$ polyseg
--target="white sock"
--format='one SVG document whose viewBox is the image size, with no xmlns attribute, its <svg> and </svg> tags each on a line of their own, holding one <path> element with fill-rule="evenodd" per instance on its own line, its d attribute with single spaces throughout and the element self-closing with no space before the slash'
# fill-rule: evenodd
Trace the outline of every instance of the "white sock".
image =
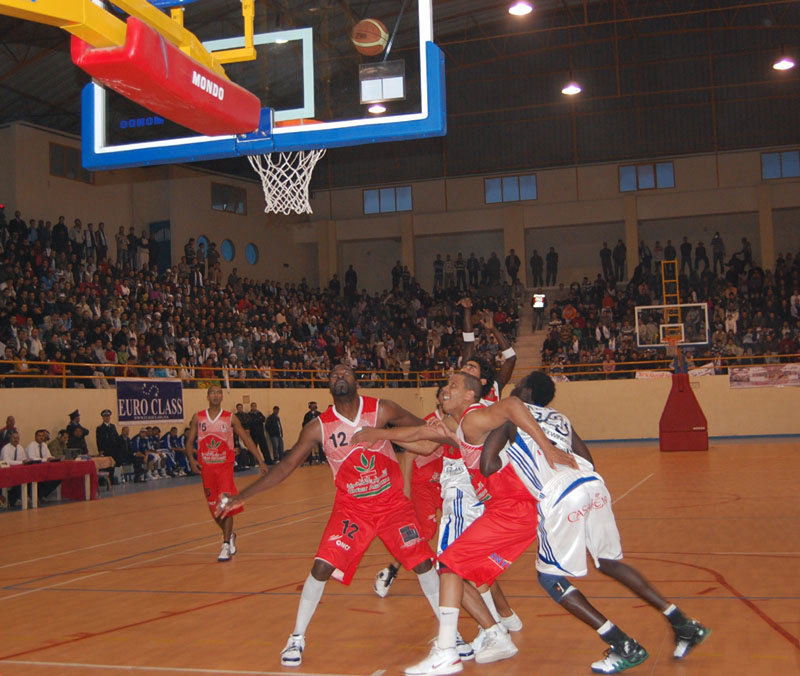
<svg viewBox="0 0 800 676">
<path fill-rule="evenodd" d="M 421 574 L 417 574 L 420 586 L 432 608 L 436 617 L 438 618 L 439 606 L 439 575 L 433 567 L 431 570 Z"/>
<path fill-rule="evenodd" d="M 487 634 L 499 636 L 503 636 L 508 634 L 508 632 L 502 624 L 498 622 L 491 627 L 486 630 Z"/>
<path fill-rule="evenodd" d="M 295 634 L 304 635 L 312 617 L 321 599 L 326 582 L 317 580 L 310 574 L 304 584 L 299 603 L 298 608 L 295 627 L 293 633 Z"/>
<path fill-rule="evenodd" d="M 439 649 L 456 648 L 456 637 L 459 613 L 459 608 L 445 607 L 440 606 L 438 615 L 439 617 L 439 632 L 437 641 Z"/>
<path fill-rule="evenodd" d="M 495 622 L 500 622 L 501 618 L 496 608 L 494 601 L 492 597 L 491 590 L 487 590 L 485 593 L 481 593 L 481 597 Z"/>
</svg>

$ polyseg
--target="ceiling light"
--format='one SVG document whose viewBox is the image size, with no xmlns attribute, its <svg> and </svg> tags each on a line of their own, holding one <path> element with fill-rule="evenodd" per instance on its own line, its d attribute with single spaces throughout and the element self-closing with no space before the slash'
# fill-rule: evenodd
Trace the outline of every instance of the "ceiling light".
<svg viewBox="0 0 800 676">
<path fill-rule="evenodd" d="M 781 71 L 789 70 L 796 65 L 794 60 L 790 57 L 783 55 L 772 65 L 773 69 Z"/>
<path fill-rule="evenodd" d="M 275 44 L 286 44 L 289 42 L 288 39 L 283 38 L 279 38 L 275 40 Z"/>
<path fill-rule="evenodd" d="M 508 9 L 509 14 L 516 16 L 525 16 L 533 11 L 533 6 L 531 2 L 527 2 L 523 0 L 519 0 Z"/>
<path fill-rule="evenodd" d="M 581 92 L 582 90 L 581 86 L 575 81 L 571 81 L 563 87 L 561 91 L 563 95 L 573 96 Z"/>
<path fill-rule="evenodd" d="M 386 107 L 380 103 L 376 103 L 368 108 L 368 112 L 374 115 L 378 115 L 382 114 L 386 112 Z"/>
</svg>

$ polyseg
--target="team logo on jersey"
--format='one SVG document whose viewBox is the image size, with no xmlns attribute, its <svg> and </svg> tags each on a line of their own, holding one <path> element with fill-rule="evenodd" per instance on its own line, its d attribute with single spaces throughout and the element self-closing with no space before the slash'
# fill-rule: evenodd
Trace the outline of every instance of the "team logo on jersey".
<svg viewBox="0 0 800 676">
<path fill-rule="evenodd" d="M 356 465 L 355 468 L 359 473 L 365 473 L 374 471 L 375 463 L 375 457 L 374 455 L 368 459 L 366 455 L 362 452 L 360 460 L 362 465 Z"/>
<path fill-rule="evenodd" d="M 208 448 L 214 450 L 218 449 L 221 445 L 222 441 L 215 439 L 211 438 L 213 439 L 208 439 L 205 443 Z"/>
</svg>

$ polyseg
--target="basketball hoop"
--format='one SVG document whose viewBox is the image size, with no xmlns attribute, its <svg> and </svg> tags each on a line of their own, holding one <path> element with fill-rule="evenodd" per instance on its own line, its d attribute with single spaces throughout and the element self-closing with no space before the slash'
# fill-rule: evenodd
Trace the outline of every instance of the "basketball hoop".
<svg viewBox="0 0 800 676">
<path fill-rule="evenodd" d="M 279 152 L 262 155 L 248 155 L 249 162 L 261 179 L 265 200 L 265 212 L 288 215 L 293 212 L 297 214 L 312 214 L 309 199 L 309 185 L 313 171 L 318 161 L 325 155 L 326 148 L 286 152 Z"/>
</svg>

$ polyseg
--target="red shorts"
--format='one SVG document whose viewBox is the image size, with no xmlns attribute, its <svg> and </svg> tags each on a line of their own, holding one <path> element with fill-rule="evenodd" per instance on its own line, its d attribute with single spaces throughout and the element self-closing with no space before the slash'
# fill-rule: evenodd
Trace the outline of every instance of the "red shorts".
<svg viewBox="0 0 800 676">
<path fill-rule="evenodd" d="M 238 495 L 239 492 L 234 482 L 234 478 L 233 463 L 203 464 L 201 471 L 204 490 L 209 509 L 213 517 L 218 501 L 223 492 L 233 495 Z M 242 506 L 229 511 L 228 516 L 232 516 L 243 511 L 244 507 Z"/>
<path fill-rule="evenodd" d="M 407 569 L 411 569 L 426 560 L 435 558 L 433 552 L 421 534 L 421 529 L 412 504 L 401 492 L 395 491 L 390 496 L 368 499 L 356 499 L 337 491 L 331 515 L 315 557 L 334 566 L 335 570 L 332 577 L 344 584 L 349 585 L 363 555 L 375 537 L 379 537 L 392 555 Z"/>
<path fill-rule="evenodd" d="M 437 510 L 442 510 L 441 485 L 437 482 L 425 481 L 427 482 L 412 482 L 411 487 L 411 499 L 421 529 L 420 534 L 427 540 L 433 538 L 437 531 L 438 523 Z"/>
<path fill-rule="evenodd" d="M 439 557 L 440 565 L 445 566 L 464 579 L 471 580 L 477 585 L 490 584 L 533 543 L 537 535 L 538 516 L 536 500 L 505 499 L 495 495 L 486 505 L 484 513 L 469 526 Z"/>
</svg>

